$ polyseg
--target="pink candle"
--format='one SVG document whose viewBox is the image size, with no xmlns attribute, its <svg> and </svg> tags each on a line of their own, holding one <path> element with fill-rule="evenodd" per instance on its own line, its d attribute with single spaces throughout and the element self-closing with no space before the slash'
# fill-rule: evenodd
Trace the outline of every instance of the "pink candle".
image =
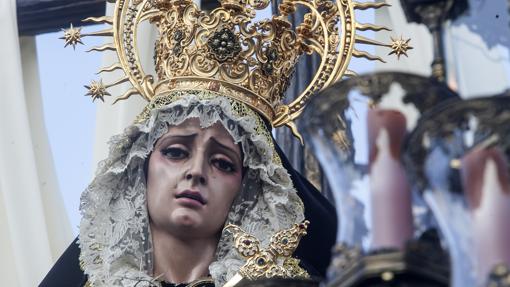
<svg viewBox="0 0 510 287">
<path fill-rule="evenodd" d="M 387 248 L 404 248 L 406 242 L 413 237 L 413 220 L 410 188 L 406 178 L 405 171 L 400 161 L 402 141 L 406 133 L 406 120 L 403 114 L 397 111 L 377 109 L 368 110 L 368 137 L 370 156 L 370 188 L 372 235 L 372 249 Z"/>
<path fill-rule="evenodd" d="M 489 149 L 476 149 L 464 156 L 462 163 L 462 180 L 470 211 L 472 217 L 473 239 L 476 255 L 476 265 L 477 277 L 484 281 L 487 277 L 487 273 L 497 264 L 502 263 L 510 264 L 510 184 L 508 172 L 508 165 L 502 152 L 494 147 Z"/>
</svg>

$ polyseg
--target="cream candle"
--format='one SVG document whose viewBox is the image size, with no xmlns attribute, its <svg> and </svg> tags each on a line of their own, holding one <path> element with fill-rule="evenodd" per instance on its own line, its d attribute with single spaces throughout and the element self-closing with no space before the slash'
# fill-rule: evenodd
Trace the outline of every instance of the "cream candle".
<svg viewBox="0 0 510 287">
<path fill-rule="evenodd" d="M 406 178 L 405 171 L 400 161 L 402 141 L 406 133 L 406 120 L 403 114 L 397 111 L 376 109 L 370 109 L 367 116 L 369 149 L 370 153 L 370 190 L 372 234 L 371 249 L 390 248 L 404 248 L 405 244 L 413 235 L 413 220 L 410 188 Z"/>
<path fill-rule="evenodd" d="M 510 184 L 508 172 L 508 165 L 502 152 L 494 147 L 489 149 L 477 149 L 470 152 L 463 158 L 462 165 L 462 178 L 464 190 L 468 203 L 472 220 L 473 241 L 475 250 L 475 262 L 477 277 L 481 280 L 485 280 L 489 271 L 497 264 L 502 263 L 510 264 Z"/>
</svg>

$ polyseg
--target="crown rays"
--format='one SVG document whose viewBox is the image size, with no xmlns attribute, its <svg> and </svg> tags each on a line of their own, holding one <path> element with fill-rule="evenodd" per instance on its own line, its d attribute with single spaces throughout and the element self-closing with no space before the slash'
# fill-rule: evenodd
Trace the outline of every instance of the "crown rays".
<svg viewBox="0 0 510 287">
<path fill-rule="evenodd" d="M 89 33 L 82 33 L 80 28 L 74 28 L 72 24 L 69 29 L 63 29 L 65 35 L 59 39 L 65 39 L 65 47 L 70 46 L 74 48 L 78 44 L 83 44 L 82 37 L 97 36 L 115 37 L 113 27 L 115 19 L 111 16 L 104 16 L 100 17 L 88 17 L 82 21 L 97 24 L 108 24 L 113 26 L 111 28 Z M 356 34 L 354 40 L 356 44 L 362 44 L 386 47 L 391 50 L 387 55 L 396 55 L 399 60 L 401 55 L 408 56 L 407 51 L 413 49 L 410 43 L 410 39 L 398 38 L 391 37 L 391 43 L 384 43 Z M 85 86 L 88 90 L 86 96 L 90 96 L 93 100 L 98 99 L 103 100 L 105 96 L 110 96 L 106 89 L 131 80 L 129 76 L 125 76 L 110 84 L 103 84 L 102 80 L 92 81 L 90 85 Z M 392 6 L 385 2 L 361 2 L 351 1 L 351 6 L 353 10 L 381 9 L 380 8 Z M 371 31 L 375 32 L 384 31 L 392 31 L 387 27 L 370 23 L 360 23 L 354 22 L 355 31 Z M 352 57 L 363 58 L 372 61 L 386 62 L 383 58 L 358 49 L 355 47 L 352 51 Z M 92 52 L 115 51 L 119 56 L 115 43 L 108 43 L 103 45 L 91 48 L 86 52 Z M 140 93 L 141 86 L 129 88 L 125 93 L 114 100 L 114 103 L 127 99 L 133 95 Z M 115 63 L 110 66 L 101 68 L 97 74 L 119 70 L 124 70 L 124 63 L 120 58 L 119 62 Z M 348 69 L 342 74 L 336 75 L 335 79 L 338 80 L 345 76 L 348 77 L 358 75 L 353 71 Z M 108 0 L 109 3 L 115 3 L 115 0 Z M 128 65 L 133 63 L 127 63 Z"/>
<path fill-rule="evenodd" d="M 401 55 L 407 56 L 407 50 L 414 49 L 409 45 L 410 39 L 403 39 L 402 37 L 399 39 L 391 37 L 391 43 L 389 44 L 377 41 L 360 35 L 355 35 L 355 42 L 358 44 L 362 44 L 386 47 L 391 49 L 391 51 L 388 55 L 396 54 L 399 60 Z M 353 2 L 353 9 L 357 10 L 378 9 L 391 6 L 391 5 L 385 2 Z M 356 23 L 356 31 L 372 31 L 376 32 L 383 31 L 392 31 L 388 27 L 367 23 Z M 379 61 L 385 63 L 386 61 L 379 56 L 373 55 L 366 51 L 362 51 L 355 48 L 352 54 L 355 57 L 360 58 L 364 58 L 371 61 Z M 355 75 L 355 72 L 350 71 L 345 75 Z"/>
<path fill-rule="evenodd" d="M 75 28 L 71 25 L 69 29 L 64 30 L 64 36 L 60 38 L 66 41 L 65 47 L 72 44 L 73 48 L 78 44 L 84 44 L 81 40 L 84 37 L 96 36 L 107 37 L 114 37 L 114 32 L 113 27 L 106 29 L 89 33 L 81 33 L 81 28 Z M 88 90 L 85 96 L 90 96 L 94 102 L 97 98 L 103 101 L 105 96 L 111 96 L 107 89 L 125 82 L 129 81 L 129 77 L 125 76 L 109 84 L 104 84 L 102 80 L 92 80 L 90 84 L 84 86 Z M 100 17 L 90 17 L 83 20 L 83 22 L 87 22 L 97 24 L 106 24 L 113 25 L 113 17 L 109 16 L 104 16 Z M 85 52 L 117 51 L 116 47 L 114 43 L 108 43 L 103 45 L 91 48 Z M 97 73 L 98 74 L 120 70 L 124 70 L 120 62 L 116 62 L 110 66 L 101 68 Z M 122 99 L 126 99 L 133 94 L 137 93 L 137 89 L 131 88 L 123 95 L 117 98 L 114 103 Z"/>
</svg>

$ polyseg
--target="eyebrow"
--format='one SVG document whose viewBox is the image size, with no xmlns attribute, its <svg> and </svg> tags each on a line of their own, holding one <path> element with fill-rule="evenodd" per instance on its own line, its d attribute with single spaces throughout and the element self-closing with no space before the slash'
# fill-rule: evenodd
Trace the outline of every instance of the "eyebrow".
<svg viewBox="0 0 510 287">
<path fill-rule="evenodd" d="M 177 139 L 184 140 L 188 141 L 191 140 L 197 136 L 197 133 L 193 133 L 189 134 L 168 134 L 161 137 L 160 142 L 159 140 L 157 146 L 164 144 L 169 140 Z"/>
<path fill-rule="evenodd" d="M 236 156 L 239 161 L 241 161 L 240 155 L 233 149 L 232 148 L 221 143 L 215 138 L 213 137 L 212 136 L 209 140 L 220 146 L 220 147 L 229 151 L 234 155 Z"/>
</svg>

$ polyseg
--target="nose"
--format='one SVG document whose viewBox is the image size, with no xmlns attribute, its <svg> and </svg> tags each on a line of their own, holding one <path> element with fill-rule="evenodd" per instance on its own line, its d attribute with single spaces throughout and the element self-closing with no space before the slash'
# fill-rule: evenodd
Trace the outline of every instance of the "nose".
<svg viewBox="0 0 510 287">
<path fill-rule="evenodd" d="M 185 174 L 185 179 L 188 180 L 192 181 L 192 185 L 203 185 L 207 184 L 206 165 L 205 156 L 201 154 L 194 154 L 190 160 L 190 165 Z"/>
</svg>

